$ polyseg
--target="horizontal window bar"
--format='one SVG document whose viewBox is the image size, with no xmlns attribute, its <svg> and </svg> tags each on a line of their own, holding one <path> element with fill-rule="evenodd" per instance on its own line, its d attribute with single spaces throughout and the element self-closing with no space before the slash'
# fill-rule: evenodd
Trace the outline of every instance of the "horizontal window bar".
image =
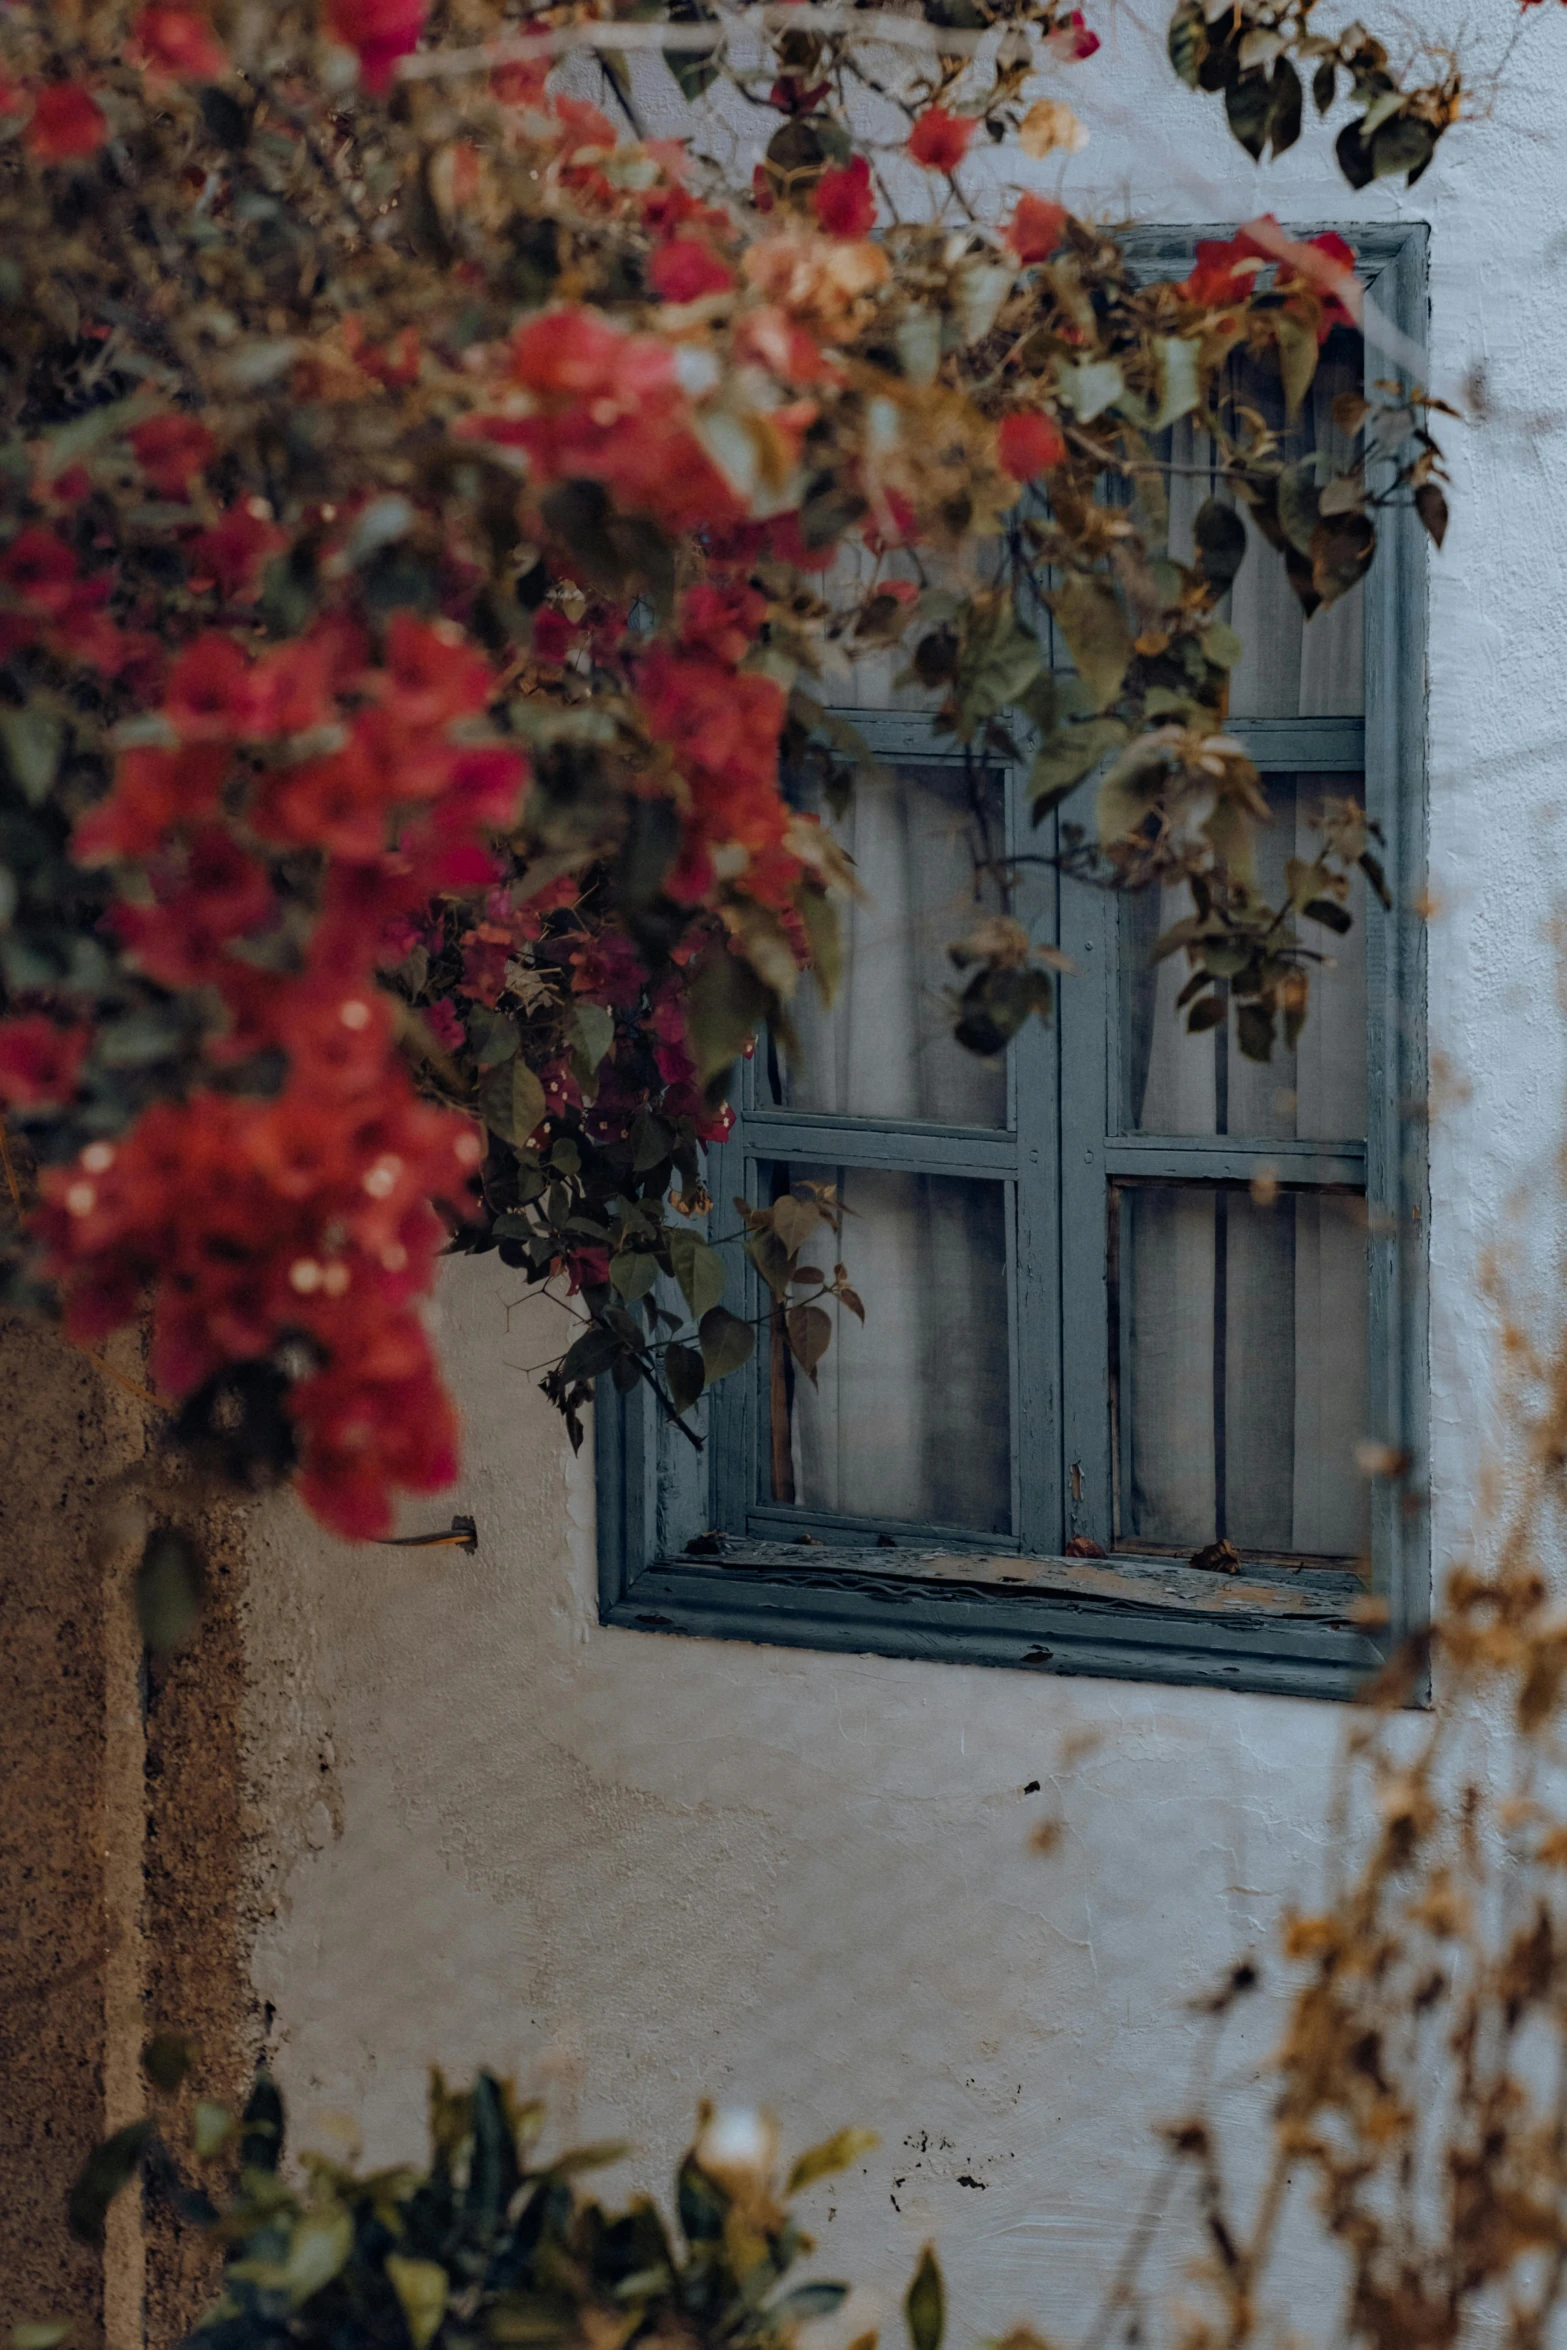
<svg viewBox="0 0 1567 2350">
<path fill-rule="evenodd" d="M 868 1120 L 805 1117 L 794 1113 L 751 1111 L 739 1121 L 733 1139 L 748 1158 L 791 1159 L 881 1167 L 913 1172 L 950 1173 L 1000 1179 L 1015 1175 L 1019 1158 L 1016 1136 L 988 1130 L 925 1125 L 894 1126 Z"/>
<path fill-rule="evenodd" d="M 895 1558 L 898 1552 L 925 1553 L 944 1548 L 984 1554 L 1014 1554 L 1018 1547 L 1015 1537 L 953 1526 L 912 1524 L 907 1521 L 861 1517 L 805 1508 L 761 1505 L 746 1511 L 748 1537 L 791 1549 L 875 1547 L 874 1555 L 879 1564 Z M 885 1535 L 886 1543 L 878 1545 L 877 1537 Z M 802 1543 L 801 1535 L 814 1538 Z"/>
<path fill-rule="evenodd" d="M 1267 771 L 1324 771 L 1363 772 L 1365 759 L 1365 725 L 1362 716 L 1226 720 L 1223 731 L 1241 744 L 1258 767 Z"/>
<path fill-rule="evenodd" d="M 1194 1137 L 1127 1136 L 1105 1143 L 1105 1164 L 1109 1174 L 1150 1180 L 1173 1179 L 1247 1182 L 1267 1171 L 1286 1183 L 1331 1184 L 1363 1188 L 1366 1178 L 1366 1149 L 1364 1143 Z"/>
</svg>

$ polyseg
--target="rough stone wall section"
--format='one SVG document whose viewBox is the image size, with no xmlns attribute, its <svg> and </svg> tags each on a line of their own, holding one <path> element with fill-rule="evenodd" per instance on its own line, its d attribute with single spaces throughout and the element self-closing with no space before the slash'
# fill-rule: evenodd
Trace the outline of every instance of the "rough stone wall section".
<svg viewBox="0 0 1567 2350">
<path fill-rule="evenodd" d="M 163 1659 L 144 1659 L 131 1596 L 140 1520 L 125 1501 L 146 1451 L 146 1409 L 132 1393 L 140 1366 L 131 1340 L 102 1368 L 46 1328 L 8 1317 L 0 1321 L 0 2224 L 0 2324 L 57 2314 L 76 2321 L 79 2350 L 137 2350 L 179 2342 L 212 2294 L 216 2268 L 206 2244 L 178 2226 L 156 2195 L 125 2194 L 112 2209 L 103 2253 L 71 2242 L 64 2220 L 70 2182 L 94 2143 L 149 2106 L 140 2049 L 158 2027 L 190 2031 L 201 2043 L 196 2075 L 180 2101 L 158 2101 L 175 2145 L 193 2092 L 237 2103 L 244 2096 L 251 2049 L 239 1895 L 244 1837 L 237 1744 L 240 1715 L 239 1548 L 233 1520 L 217 1517 L 202 1528 L 209 1592 L 199 1635 L 188 1648 Z"/>
<path fill-rule="evenodd" d="M 139 1415 L 131 1399 L 52 1332 L 6 1319 L 0 1326 L 0 1404 L 4 1469 L 0 1484 L 0 2056 L 0 2264 L 7 2318 L 73 2314 L 89 2343 L 101 2333 L 104 2316 L 104 2264 L 65 2233 L 64 2208 L 70 2181 L 123 2095 L 126 1970 L 136 1968 L 133 1876 L 131 1917 L 108 1884 L 112 1802 L 123 1793 L 125 1750 L 139 1748 L 134 1685 L 111 1687 L 110 1651 L 123 1667 L 119 1629 L 109 1618 L 97 1521 L 105 1490 L 141 1449 Z"/>
</svg>

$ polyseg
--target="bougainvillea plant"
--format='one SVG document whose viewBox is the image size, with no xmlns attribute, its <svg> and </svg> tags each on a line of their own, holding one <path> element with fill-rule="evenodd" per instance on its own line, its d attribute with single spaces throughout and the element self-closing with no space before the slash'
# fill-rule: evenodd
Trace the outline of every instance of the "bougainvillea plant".
<svg viewBox="0 0 1567 2350">
<path fill-rule="evenodd" d="M 525 15 L 459 0 L 16 5 L 0 21 L 0 955 L 5 1174 L 19 1229 L 11 1298 L 53 1306 L 88 1348 L 151 1308 L 150 1385 L 186 1450 L 243 1479 L 292 1474 L 319 1517 L 346 1536 L 384 1534 L 395 1497 L 451 1478 L 456 1434 L 418 1311 L 444 1248 L 496 1248 L 532 1282 L 556 1281 L 583 1328 L 547 1383 L 574 1426 L 598 1376 L 650 1381 L 677 1417 L 752 1349 L 708 1228 L 701 1145 L 725 1128 L 731 1070 L 766 1023 L 789 1051 L 797 989 L 831 986 L 851 869 L 797 784 L 849 789 L 864 746 L 829 713 L 845 662 L 896 645 L 962 755 L 1028 746 L 1040 811 L 1103 776 L 1078 854 L 1114 887 L 1185 876 L 1198 1024 L 1224 1009 L 1204 975 L 1223 969 L 1258 1053 L 1305 1015 L 1310 956 L 1298 924 L 1375 855 L 1347 818 L 1281 907 L 1265 902 L 1248 860 L 1259 785 L 1222 723 L 1237 640 L 1218 614 L 1254 515 L 1309 611 L 1351 587 L 1372 559 L 1377 510 L 1411 496 L 1439 539 L 1441 463 L 1418 385 L 1391 385 L 1331 483 L 1303 476 L 1290 436 L 1233 393 L 1236 357 L 1278 373 L 1297 410 L 1328 338 L 1356 332 L 1361 303 L 1347 246 L 1255 221 L 1175 282 L 1147 282 L 1117 235 L 1023 185 L 983 224 L 963 188 L 980 152 L 1035 161 L 1080 139 L 1069 77 L 1098 71 L 1092 27 L 1053 0 L 717 17 L 695 0 L 632 18 L 572 1 Z M 1402 85 L 1375 44 L 1313 44 L 1305 12 L 1240 6 L 1175 20 L 1176 60 L 1255 150 L 1258 73 L 1275 150 L 1296 135 L 1292 56 L 1349 74 L 1366 106 L 1351 172 L 1423 169 L 1453 95 Z M 1046 964 L 1004 907 L 965 947 L 958 1032 L 990 1052 L 1050 1001 Z M 728 185 L 689 143 L 640 135 L 628 56 L 653 44 L 693 109 L 740 92 L 760 131 L 754 170 Z M 828 1320 L 791 1281 L 835 1200 L 802 1192 L 743 1227 L 810 1373 Z M 1169 550 L 1160 438 L 1188 416 L 1213 439 L 1216 488 L 1184 557 Z M 1047 666 L 1040 620 L 1048 610 L 1077 674 Z M 837 1247 L 821 1286 L 857 1308 Z M 898 186 L 934 198 L 900 219 Z"/>
</svg>

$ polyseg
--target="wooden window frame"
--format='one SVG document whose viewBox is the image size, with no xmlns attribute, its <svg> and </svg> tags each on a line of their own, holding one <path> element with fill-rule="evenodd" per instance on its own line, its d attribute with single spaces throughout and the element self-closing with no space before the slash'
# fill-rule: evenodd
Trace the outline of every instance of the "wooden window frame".
<svg viewBox="0 0 1567 2350">
<path fill-rule="evenodd" d="M 1430 1557 L 1424 1510 L 1427 1406 L 1425 931 L 1413 908 L 1425 869 L 1426 563 L 1419 525 L 1404 511 L 1388 516 L 1365 598 L 1365 719 L 1283 719 L 1231 725 L 1264 771 L 1363 771 L 1369 813 L 1383 831 L 1394 912 L 1367 906 L 1368 1122 L 1364 1153 L 1289 1141 L 1250 1147 L 1223 1138 L 1166 1144 L 1116 1132 L 1118 1021 L 1106 1018 L 1031 1023 L 1010 1051 L 1008 1131 L 840 1118 L 763 1107 L 748 1065 L 732 1137 L 709 1155 L 718 1230 L 734 1192 L 757 1198 L 757 1171 L 771 1159 L 960 1174 L 1007 1184 L 1014 1503 L 1012 1538 L 844 1519 L 755 1499 L 759 1401 L 766 1349 L 698 1405 L 702 1454 L 666 1426 L 645 1386 L 622 1397 L 601 1381 L 596 1410 L 601 1622 L 611 1626 L 780 1645 L 1347 1699 L 1429 1615 Z M 1352 1605 L 1347 1579 L 1249 1568 L 1232 1577 L 1157 1558 L 1066 1556 L 1060 1546 L 1075 1533 L 1110 1546 L 1109 1265 L 1103 1239 L 1113 1186 L 1142 1176 L 1245 1180 L 1264 1157 L 1282 1181 L 1365 1187 L 1368 1227 L 1371 1428 L 1409 1462 L 1402 1480 L 1378 1480 L 1372 1494 L 1373 1589 L 1387 1620 L 1378 1626 Z M 1427 317 L 1425 228 L 1351 228 L 1360 273 L 1382 317 L 1423 346 Z M 1084 966 L 1108 967 L 1115 951 L 1115 901 L 1033 867 L 1021 911 Z M 922 718 L 852 713 L 875 751 L 892 761 L 943 758 Z M 1182 274 L 1204 229 L 1147 232 L 1132 243 L 1148 274 Z M 1016 780 L 1008 791 L 1010 845 L 1022 846 Z M 760 1281 L 747 1263 L 745 1312 L 761 1311 Z M 1388 361 L 1368 348 L 1368 374 L 1387 373 Z"/>
</svg>

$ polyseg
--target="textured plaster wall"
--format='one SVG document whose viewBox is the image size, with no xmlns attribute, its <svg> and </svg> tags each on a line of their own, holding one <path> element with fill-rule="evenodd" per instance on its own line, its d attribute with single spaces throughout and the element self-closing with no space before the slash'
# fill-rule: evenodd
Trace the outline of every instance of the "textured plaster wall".
<svg viewBox="0 0 1567 2350">
<path fill-rule="evenodd" d="M 890 2301 L 923 2234 L 938 2234 L 966 2339 L 1030 2311 L 1065 2322 L 1085 2308 L 1150 2165 L 1148 2119 L 1181 2108 L 1194 2027 L 1182 2004 L 1239 1945 L 1266 1938 L 1277 1897 L 1312 1881 L 1339 1713 L 1321 1705 L 689 1642 L 601 1630 L 594 1619 L 592 1474 L 570 1454 L 522 1368 L 552 1351 L 546 1304 L 507 1311 L 521 1284 L 483 1262 L 452 1271 L 437 1316 L 468 1429 L 459 1505 L 478 1518 L 480 1552 L 342 1552 L 281 1507 L 257 1522 L 251 1603 L 249 1729 L 258 1794 L 256 1991 L 304 2136 L 351 2115 L 381 2157 L 418 2143 L 422 2064 L 492 2061 L 551 2085 L 563 2131 L 633 2137 L 639 2177 L 662 2184 L 697 2096 L 767 2099 L 798 2141 L 853 2117 L 884 2133 L 863 2174 L 819 2201 L 827 2254 Z M 1217 109 L 1177 90 L 1126 9 L 1110 16 L 1109 54 L 1076 83 L 1095 141 L 1064 179 L 1073 201 L 1155 218 L 1431 219 L 1434 386 L 1451 394 L 1483 367 L 1494 414 L 1480 430 L 1449 429 L 1456 520 L 1432 575 L 1432 1032 L 1448 1068 L 1432 1147 L 1433 1391 L 1437 1560 L 1461 1545 L 1490 1448 L 1493 1329 L 1475 1282 L 1481 1251 L 1510 1236 L 1526 1297 L 1558 1295 L 1562 1032 L 1554 997 L 1567 752 L 1560 548 L 1566 544 L 1567 22 L 1542 20 L 1511 68 L 1491 120 L 1453 135 L 1421 189 L 1348 192 L 1325 165 L 1322 139 L 1264 176 L 1227 147 Z M 1048 1861 L 1026 1839 L 1059 1790 L 1068 1831 Z M 1266 2044 L 1262 2020 L 1231 2055 L 1240 2075 Z"/>
</svg>

